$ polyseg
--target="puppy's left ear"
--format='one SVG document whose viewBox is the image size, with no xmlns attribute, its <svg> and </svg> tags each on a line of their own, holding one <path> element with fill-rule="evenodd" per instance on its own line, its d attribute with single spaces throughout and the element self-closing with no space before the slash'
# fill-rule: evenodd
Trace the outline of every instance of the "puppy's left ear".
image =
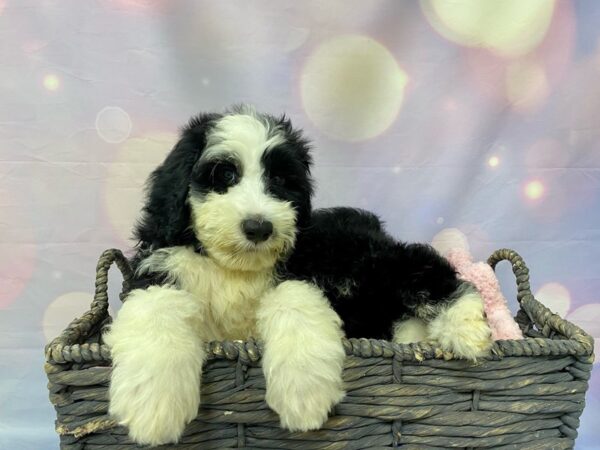
<svg viewBox="0 0 600 450">
<path fill-rule="evenodd" d="M 192 118 L 182 132 L 181 139 L 171 151 L 165 160 L 150 176 L 147 183 L 147 197 L 141 218 L 135 228 L 134 234 L 142 249 L 151 248 L 155 249 L 165 247 L 181 245 L 196 245 L 197 241 L 193 232 L 190 227 L 190 209 L 187 202 L 192 170 L 206 145 L 206 135 L 211 126 L 219 116 L 215 114 L 204 114 Z"/>
<path fill-rule="evenodd" d="M 310 172 L 313 162 L 312 157 L 310 153 L 311 147 L 309 140 L 304 137 L 301 130 L 294 128 L 290 120 L 285 114 L 279 117 L 277 125 L 284 131 L 288 141 L 296 150 L 300 158 L 304 165 L 308 175 L 310 176 Z M 311 194 L 312 196 L 312 189 Z"/>
<path fill-rule="evenodd" d="M 298 227 L 303 228 L 309 224 L 312 207 L 312 198 L 314 191 L 314 183 L 311 172 L 313 160 L 310 152 L 311 148 L 309 141 L 303 136 L 301 130 L 295 129 L 292 125 L 290 120 L 284 115 L 280 117 L 278 124 L 284 132 L 289 145 L 294 148 L 296 153 L 303 165 L 305 172 L 305 176 L 304 181 L 301 185 L 301 196 L 296 202 Z"/>
</svg>

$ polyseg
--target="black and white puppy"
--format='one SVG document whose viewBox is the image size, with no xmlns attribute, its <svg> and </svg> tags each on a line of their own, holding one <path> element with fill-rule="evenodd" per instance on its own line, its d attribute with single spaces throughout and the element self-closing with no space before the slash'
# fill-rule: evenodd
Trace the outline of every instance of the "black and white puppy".
<svg viewBox="0 0 600 450">
<path fill-rule="evenodd" d="M 237 107 L 223 114 L 199 115 L 184 128 L 180 141 L 150 178 L 148 198 L 135 235 L 140 241 L 135 259 L 136 283 L 104 340 L 111 348 L 114 367 L 110 387 L 110 413 L 129 428 L 130 437 L 139 443 L 156 445 L 179 440 L 186 424 L 196 416 L 200 402 L 200 381 L 206 341 L 256 337 L 264 341 L 263 368 L 267 384 L 266 401 L 279 415 L 282 427 L 300 431 L 320 428 L 332 407 L 343 398 L 342 369 L 345 356 L 341 336 L 385 338 L 401 343 L 435 338 L 444 349 L 471 360 L 489 353 L 491 334 L 484 317 L 482 300 L 470 286 L 460 282 L 449 264 L 427 245 L 399 243 L 386 234 L 376 216 L 363 211 L 341 208 L 311 212 L 312 181 L 310 173 L 311 159 L 306 141 L 287 119 L 258 113 L 249 107 Z"/>
</svg>

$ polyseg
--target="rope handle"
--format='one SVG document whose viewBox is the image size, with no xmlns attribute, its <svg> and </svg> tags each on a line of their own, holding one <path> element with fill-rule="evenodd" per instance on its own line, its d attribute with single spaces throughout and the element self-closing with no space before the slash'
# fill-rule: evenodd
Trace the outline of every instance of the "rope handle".
<svg viewBox="0 0 600 450">
<path fill-rule="evenodd" d="M 70 353 L 72 346 L 76 346 L 90 335 L 92 331 L 108 317 L 108 272 L 113 263 L 117 265 L 123 277 L 122 291 L 119 296 L 122 301 L 129 290 L 130 284 L 133 278 L 133 271 L 128 261 L 119 249 L 108 249 L 103 252 L 98 261 L 96 270 L 95 293 L 89 310 L 80 317 L 73 320 L 61 334 L 50 342 L 45 349 L 46 361 L 52 360 L 60 363 L 65 361 L 64 355 Z"/>
<path fill-rule="evenodd" d="M 552 339 L 557 334 L 577 342 L 584 350 L 584 354 L 589 355 L 593 353 L 594 339 L 579 327 L 565 320 L 553 312 L 535 298 L 532 294 L 529 279 L 529 271 L 522 257 L 512 249 L 498 249 L 488 259 L 488 264 L 494 269 L 498 262 L 505 260 L 510 262 L 517 282 L 517 299 L 521 307 L 515 318 L 525 335 L 535 337 L 544 337 Z"/>
<path fill-rule="evenodd" d="M 123 301 L 130 287 L 130 284 L 133 278 L 133 271 L 127 259 L 119 249 L 108 249 L 103 252 L 98 261 L 96 269 L 95 294 L 91 305 L 91 309 L 98 308 L 108 309 L 108 272 L 113 263 L 117 263 L 116 264 L 123 277 L 122 289 L 119 295 L 120 300 Z"/>
<path fill-rule="evenodd" d="M 516 278 L 517 286 L 517 299 L 520 305 L 524 298 L 533 298 L 529 280 L 529 270 L 521 256 L 513 250 L 509 249 L 498 249 L 488 258 L 487 263 L 495 270 L 496 265 L 500 262 L 505 260 L 511 262 L 512 270 Z"/>
</svg>

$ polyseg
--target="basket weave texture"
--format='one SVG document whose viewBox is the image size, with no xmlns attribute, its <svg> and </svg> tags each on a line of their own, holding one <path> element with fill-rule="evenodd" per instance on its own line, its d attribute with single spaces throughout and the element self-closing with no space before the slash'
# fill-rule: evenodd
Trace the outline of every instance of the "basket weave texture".
<svg viewBox="0 0 600 450">
<path fill-rule="evenodd" d="M 489 358 L 475 363 L 455 359 L 432 343 L 423 342 L 398 346 L 387 341 L 364 339 L 343 340 L 347 356 L 344 373 L 347 395 L 321 430 L 302 433 L 293 433 L 279 428 L 277 415 L 264 402 L 265 382 L 260 368 L 261 344 L 254 341 L 215 342 L 207 344 L 209 359 L 204 370 L 202 384 L 202 404 L 197 417 L 187 428 L 179 444 L 159 447 L 173 449 L 254 448 L 289 449 L 362 449 L 393 448 L 414 449 L 477 448 L 540 450 L 573 448 L 593 361 L 593 339 L 581 329 L 552 313 L 532 296 L 529 283 L 529 272 L 521 257 L 512 250 L 500 249 L 487 260 L 492 267 L 502 260 L 510 261 L 517 281 L 520 309 L 516 319 L 527 338 L 497 341 Z M 74 321 L 46 347 L 46 370 L 51 401 L 57 412 L 56 429 L 60 436 L 60 449 L 104 449 L 117 450 L 139 448 L 127 437 L 127 430 L 108 416 L 108 385 L 111 373 L 110 349 L 102 342 L 102 328 L 111 321 L 108 311 L 107 278 L 110 266 L 115 262 L 123 275 L 122 301 L 126 296 L 133 273 L 120 250 L 106 250 L 98 261 L 95 296 L 89 311 Z"/>
</svg>

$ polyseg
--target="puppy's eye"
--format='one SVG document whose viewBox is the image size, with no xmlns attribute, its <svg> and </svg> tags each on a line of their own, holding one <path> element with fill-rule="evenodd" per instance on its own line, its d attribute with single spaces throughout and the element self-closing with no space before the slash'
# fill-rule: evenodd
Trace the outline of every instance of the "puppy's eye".
<svg viewBox="0 0 600 450">
<path fill-rule="evenodd" d="M 222 172 L 222 179 L 228 184 L 234 184 L 237 180 L 237 173 L 232 169 L 227 169 Z"/>
<path fill-rule="evenodd" d="M 227 186 L 231 186 L 237 183 L 238 179 L 238 175 L 237 171 L 235 167 L 228 164 L 223 164 L 215 167 L 214 174 L 214 180 L 219 183 Z"/>
<path fill-rule="evenodd" d="M 286 181 L 284 177 L 280 176 L 272 176 L 271 179 L 272 184 L 276 186 L 284 186 Z"/>
</svg>

